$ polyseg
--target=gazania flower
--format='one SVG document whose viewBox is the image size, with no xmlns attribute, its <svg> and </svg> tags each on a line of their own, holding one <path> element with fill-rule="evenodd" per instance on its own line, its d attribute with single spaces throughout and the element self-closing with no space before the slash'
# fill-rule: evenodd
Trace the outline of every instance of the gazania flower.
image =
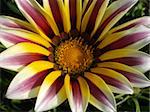
<svg viewBox="0 0 150 112">
<path fill-rule="evenodd" d="M 108 112 L 116 111 L 116 106 L 114 97 L 112 93 L 133 94 L 133 87 L 145 87 L 150 86 L 150 81 L 142 74 L 150 69 L 150 55 L 149 55 L 138 50 L 150 42 L 150 29 L 148 25 L 150 22 L 150 17 L 144 17 L 130 21 L 119 26 L 112 28 L 118 21 L 138 0 L 117 0 L 108 6 L 109 0 L 43 0 L 43 7 L 34 0 L 15 0 L 18 7 L 22 13 L 27 18 L 28 22 L 5 16 L 0 16 L 0 42 L 8 48 L 0 54 L 0 67 L 11 70 L 17 71 L 18 73 L 14 78 L 11 83 L 5 96 L 10 99 L 28 99 L 37 97 L 35 107 L 35 111 L 45 111 L 56 107 L 66 100 L 68 100 L 72 112 L 85 112 L 89 102 L 90 103 L 100 110 Z"/>
</svg>

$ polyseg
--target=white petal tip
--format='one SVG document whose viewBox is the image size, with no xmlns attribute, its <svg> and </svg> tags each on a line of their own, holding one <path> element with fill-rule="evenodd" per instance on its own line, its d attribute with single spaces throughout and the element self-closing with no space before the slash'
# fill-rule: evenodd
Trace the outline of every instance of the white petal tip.
<svg viewBox="0 0 150 112">
<path fill-rule="evenodd" d="M 6 93 L 5 97 L 8 99 L 18 99 L 17 96 L 19 95 L 9 94 L 11 93 Z"/>
<path fill-rule="evenodd" d="M 34 111 L 36 112 L 40 112 L 47 111 L 39 106 L 35 106 Z"/>
<path fill-rule="evenodd" d="M 133 89 L 129 89 L 126 94 L 133 94 L 134 93 Z"/>
<path fill-rule="evenodd" d="M 117 106 L 113 107 L 115 106 L 113 106 L 109 107 L 106 111 L 113 112 L 117 112 L 116 107 Z"/>
<path fill-rule="evenodd" d="M 48 110 L 45 108 L 44 107 L 41 103 L 41 105 L 38 103 L 36 103 L 35 106 L 34 110 L 36 111 L 34 112 L 42 112 Z"/>
<path fill-rule="evenodd" d="M 4 96 L 8 99 L 12 99 L 12 97 L 7 94 Z"/>
</svg>

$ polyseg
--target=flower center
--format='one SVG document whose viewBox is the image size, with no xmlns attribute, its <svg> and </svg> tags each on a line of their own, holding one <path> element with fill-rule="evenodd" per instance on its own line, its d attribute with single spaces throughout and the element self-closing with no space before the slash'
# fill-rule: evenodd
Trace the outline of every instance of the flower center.
<svg viewBox="0 0 150 112">
<path fill-rule="evenodd" d="M 68 73 L 77 73 L 82 72 L 88 68 L 91 64 L 93 60 L 93 53 L 92 55 L 93 49 L 92 51 L 91 46 L 85 45 L 82 39 L 78 39 L 74 38 L 76 39 L 65 40 L 67 41 L 60 43 L 60 45 L 56 48 L 55 55 L 55 60 L 59 67 L 60 68 L 61 68 Z"/>
</svg>

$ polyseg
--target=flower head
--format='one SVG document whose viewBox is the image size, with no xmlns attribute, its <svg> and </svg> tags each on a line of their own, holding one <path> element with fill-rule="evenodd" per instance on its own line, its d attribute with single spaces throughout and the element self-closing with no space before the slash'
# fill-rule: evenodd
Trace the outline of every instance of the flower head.
<svg viewBox="0 0 150 112">
<path fill-rule="evenodd" d="M 116 105 L 113 93 L 133 94 L 133 87 L 145 87 L 150 86 L 150 81 L 142 74 L 150 69 L 150 55 L 147 54 L 138 50 L 150 42 L 150 28 L 146 26 L 150 23 L 150 17 L 144 17 L 130 21 L 119 26 L 112 28 L 119 20 L 138 0 L 117 0 L 108 6 L 109 0 L 43 0 L 43 7 L 36 0 L 15 0 L 18 7 L 28 22 L 11 17 L 4 16 L 0 16 L 0 42 L 8 48 L 0 54 L 0 67 L 11 70 L 17 71 L 18 73 L 14 78 L 11 83 L 6 94 L 6 97 L 12 99 L 28 99 L 37 97 L 35 107 L 35 111 L 45 111 L 57 107 L 67 99 L 68 99 L 72 112 L 85 112 L 89 102 L 90 103 L 100 110 L 108 112 L 116 111 Z"/>
</svg>

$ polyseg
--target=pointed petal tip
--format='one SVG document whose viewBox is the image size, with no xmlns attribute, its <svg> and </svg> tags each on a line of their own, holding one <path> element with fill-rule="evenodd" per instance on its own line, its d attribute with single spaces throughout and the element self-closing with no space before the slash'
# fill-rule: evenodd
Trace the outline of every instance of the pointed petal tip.
<svg viewBox="0 0 150 112">
<path fill-rule="evenodd" d="M 37 112 L 39 112 L 44 111 L 40 108 L 38 107 L 40 106 L 35 105 L 34 111 Z"/>
<path fill-rule="evenodd" d="M 107 107 L 109 108 L 105 111 L 113 112 L 117 112 L 117 108 L 116 103 L 115 101 L 115 105 L 110 104 L 112 105 Z"/>
<path fill-rule="evenodd" d="M 5 96 L 7 99 L 22 100 L 28 99 L 30 99 L 24 96 L 26 95 L 22 95 L 15 93 L 14 94 L 12 90 L 11 92 L 7 92 Z"/>
<path fill-rule="evenodd" d="M 133 89 L 130 89 L 127 94 L 133 94 L 134 93 Z"/>
<path fill-rule="evenodd" d="M 117 112 L 117 110 L 115 106 L 114 108 L 113 106 L 112 111 L 109 112 Z"/>
<path fill-rule="evenodd" d="M 43 108 L 42 107 L 44 106 L 37 104 L 39 103 L 36 103 L 34 109 L 35 112 L 42 112 L 47 110 Z"/>
<path fill-rule="evenodd" d="M 129 87 L 126 89 L 127 90 L 122 93 L 124 94 L 128 94 L 132 95 L 134 93 L 133 88 L 132 86 L 131 88 Z"/>
<path fill-rule="evenodd" d="M 12 99 L 11 95 L 7 93 L 6 92 L 5 97 L 8 99 Z"/>
<path fill-rule="evenodd" d="M 35 112 L 40 112 L 47 111 L 47 109 L 42 107 L 45 107 L 42 105 L 40 105 L 36 103 L 34 109 Z M 50 110 L 50 109 L 49 108 L 49 110 Z"/>
<path fill-rule="evenodd" d="M 17 99 L 15 100 L 19 99 L 18 100 L 20 99 L 21 101 L 21 97 L 19 97 L 19 95 L 14 94 L 10 92 L 7 92 L 5 96 L 7 99 Z"/>
<path fill-rule="evenodd" d="M 9 90 L 11 89 L 8 89 L 5 95 L 6 98 L 9 99 L 19 99 L 15 96 L 17 95 L 14 95 L 12 91 Z"/>
<path fill-rule="evenodd" d="M 129 88 L 128 86 L 125 92 L 124 90 L 124 94 L 128 94 L 132 95 L 134 92 L 133 88 L 130 84 Z"/>
</svg>

